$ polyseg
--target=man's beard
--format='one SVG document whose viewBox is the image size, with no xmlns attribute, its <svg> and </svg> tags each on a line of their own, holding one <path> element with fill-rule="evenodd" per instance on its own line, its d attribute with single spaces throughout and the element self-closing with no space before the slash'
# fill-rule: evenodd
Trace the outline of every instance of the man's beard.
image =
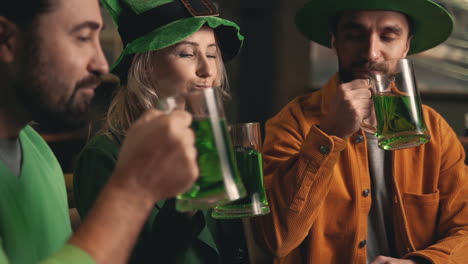
<svg viewBox="0 0 468 264">
<path fill-rule="evenodd" d="M 39 123 L 41 129 L 53 131 L 68 130 L 79 128 L 84 126 L 89 121 L 89 107 L 91 103 L 91 98 L 87 98 L 85 104 L 87 104 L 86 109 L 79 109 L 77 106 L 77 93 L 83 87 L 97 84 L 101 81 L 97 75 L 91 75 L 79 81 L 75 86 L 72 95 L 67 98 L 65 97 L 59 102 L 53 102 L 53 93 L 62 92 L 69 88 L 66 80 L 67 76 L 59 76 L 60 72 L 55 72 L 51 65 L 44 60 L 41 54 L 40 37 L 34 37 L 33 35 L 25 48 L 24 56 L 22 59 L 21 79 L 14 88 L 17 91 L 18 101 L 21 102 L 32 120 Z"/>
<path fill-rule="evenodd" d="M 371 62 L 367 60 L 363 60 L 356 62 L 352 63 L 350 67 L 347 69 L 346 69 L 343 67 L 339 66 L 339 71 L 340 77 L 343 83 L 347 83 L 352 81 L 359 78 L 355 76 L 354 76 L 352 71 L 357 68 L 362 69 L 369 69 Z"/>
</svg>

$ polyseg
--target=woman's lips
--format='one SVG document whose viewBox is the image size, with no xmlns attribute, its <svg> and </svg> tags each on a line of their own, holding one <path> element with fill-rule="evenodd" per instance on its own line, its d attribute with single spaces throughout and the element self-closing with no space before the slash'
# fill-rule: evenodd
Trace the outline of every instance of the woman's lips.
<svg viewBox="0 0 468 264">
<path fill-rule="evenodd" d="M 192 87 L 192 90 L 200 90 L 208 88 L 212 87 L 211 86 L 201 85 L 196 85 Z"/>
</svg>

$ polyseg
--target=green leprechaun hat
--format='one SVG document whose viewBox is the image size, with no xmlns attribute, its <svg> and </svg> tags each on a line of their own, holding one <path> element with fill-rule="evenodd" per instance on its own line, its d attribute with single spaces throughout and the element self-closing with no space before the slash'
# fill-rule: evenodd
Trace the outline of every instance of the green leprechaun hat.
<svg viewBox="0 0 468 264">
<path fill-rule="evenodd" d="M 133 56 L 133 54 L 147 52 L 161 49 L 176 44 L 200 29 L 202 26 L 206 25 L 214 29 L 220 48 L 222 56 L 224 61 L 228 61 L 234 58 L 240 50 L 244 38 L 240 33 L 240 29 L 238 25 L 233 22 L 217 17 L 219 15 L 215 6 L 208 0 L 100 0 L 111 15 L 117 27 L 125 49 L 111 68 L 113 72 L 120 76 L 125 78 Z"/>
<path fill-rule="evenodd" d="M 331 47 L 331 36 L 333 19 L 335 19 L 340 13 L 348 11 L 377 10 L 395 11 L 405 14 L 411 19 L 413 27 L 413 36 L 411 42 L 411 46 L 408 54 L 413 54 L 427 50 L 434 47 L 443 42 L 449 37 L 453 29 L 454 24 L 452 16 L 442 7 L 436 3 L 430 0 L 331 0 L 321 1 L 313 0 L 305 5 L 297 11 L 295 20 L 297 28 L 309 39 L 327 47 Z"/>
</svg>

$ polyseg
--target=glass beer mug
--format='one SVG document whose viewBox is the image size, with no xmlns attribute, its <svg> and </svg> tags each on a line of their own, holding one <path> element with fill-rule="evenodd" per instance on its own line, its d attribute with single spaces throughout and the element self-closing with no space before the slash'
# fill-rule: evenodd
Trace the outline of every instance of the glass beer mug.
<svg viewBox="0 0 468 264">
<path fill-rule="evenodd" d="M 199 177 L 191 188 L 185 193 L 178 195 L 176 199 L 176 210 L 183 212 L 212 208 L 218 205 L 242 198 L 246 195 L 246 192 L 235 163 L 235 158 L 221 102 L 217 92 L 212 88 L 204 88 L 206 89 L 196 90 L 180 95 L 169 97 L 161 100 L 161 108 L 167 111 L 174 109 L 184 109 L 192 114 L 193 120 L 191 125 L 196 137 L 197 160 L 200 172 Z"/>
<path fill-rule="evenodd" d="M 232 138 L 237 164 L 242 180 L 247 191 L 247 197 L 228 204 L 216 206 L 212 213 L 212 218 L 223 219 L 229 219 L 249 217 L 267 214 L 270 212 L 263 181 L 263 161 L 261 151 L 261 132 L 259 123 L 242 123 L 230 125 L 230 133 Z"/>
<path fill-rule="evenodd" d="M 414 147 L 428 142 L 430 138 L 423 116 L 421 101 L 419 94 L 411 61 L 407 59 L 395 59 L 372 64 L 370 68 L 369 80 L 372 88 L 375 114 L 377 126 L 375 127 L 362 122 L 361 127 L 366 131 L 375 134 L 378 139 L 378 146 L 383 149 L 388 150 L 393 150 Z"/>
</svg>

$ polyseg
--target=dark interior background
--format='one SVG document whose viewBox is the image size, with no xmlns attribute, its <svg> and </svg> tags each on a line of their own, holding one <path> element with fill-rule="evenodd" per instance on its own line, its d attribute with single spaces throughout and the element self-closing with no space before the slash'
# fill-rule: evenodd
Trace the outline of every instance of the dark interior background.
<svg viewBox="0 0 468 264">
<path fill-rule="evenodd" d="M 306 2 L 306 0 L 215 0 L 223 17 L 238 23 L 245 38 L 244 45 L 238 57 L 229 63 L 227 68 L 233 100 L 225 106 L 229 122 L 259 122 L 263 125 L 270 118 L 295 97 L 319 88 L 333 72 L 335 66 L 330 66 L 337 60 L 325 50 L 314 46 L 297 31 L 293 21 L 296 10 Z M 468 82 L 464 82 L 463 78 L 468 76 L 468 7 L 460 1 L 448 0 L 442 2 L 461 3 L 452 12 L 456 13 L 457 30 L 453 33 L 457 40 L 445 47 L 443 58 L 450 56 L 452 64 L 457 66 L 457 83 L 461 88 L 454 92 L 449 82 L 442 80 L 443 85 L 434 83 L 432 79 L 424 83 L 425 76 L 434 76 L 423 69 L 415 74 L 424 85 L 425 90 L 422 94 L 423 103 L 433 107 L 441 113 L 460 136 L 464 133 L 464 116 L 468 111 Z M 86 141 L 99 127 L 100 122 L 94 122 L 92 128 L 87 127 L 77 131 L 60 131 L 44 133 L 57 155 L 65 171 L 72 171 L 74 157 Z M 120 53 L 121 45 L 117 32 L 107 12 L 103 11 L 106 27 L 102 35 L 102 43 L 107 57 L 111 65 Z M 114 80 L 110 80 L 98 90 L 93 109 L 95 119 L 100 118 L 100 114 L 105 110 L 115 88 Z M 435 57 L 416 57 L 423 62 L 427 62 L 431 65 L 438 65 Z"/>
</svg>

